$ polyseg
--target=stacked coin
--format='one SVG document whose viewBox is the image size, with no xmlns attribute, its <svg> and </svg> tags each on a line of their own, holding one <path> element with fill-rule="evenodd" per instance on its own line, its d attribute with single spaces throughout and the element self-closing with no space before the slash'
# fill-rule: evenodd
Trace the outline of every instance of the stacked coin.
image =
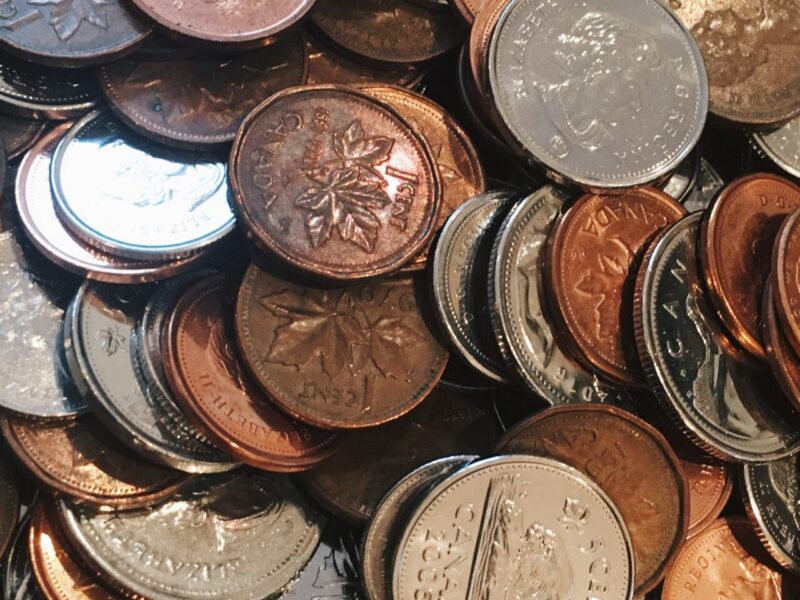
<svg viewBox="0 0 800 600">
<path fill-rule="evenodd" d="M 8 0 L 0 4 L 0 177 L 5 185 L 0 212 L 0 357 L 0 430 L 5 442 L 0 468 L 0 548 L 4 599 L 62 600 L 120 598 L 233 600 L 590 598 L 601 599 L 799 598 L 800 398 L 800 160 L 798 0 L 661 3 L 654 0 L 251 0 Z"/>
</svg>

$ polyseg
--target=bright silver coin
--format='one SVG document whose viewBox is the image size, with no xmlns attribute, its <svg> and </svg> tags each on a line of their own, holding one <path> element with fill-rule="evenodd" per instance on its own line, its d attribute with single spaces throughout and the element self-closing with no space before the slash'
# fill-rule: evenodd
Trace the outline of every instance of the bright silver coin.
<svg viewBox="0 0 800 600">
<path fill-rule="evenodd" d="M 723 179 L 706 159 L 702 158 L 700 162 L 700 168 L 697 180 L 689 195 L 683 200 L 683 204 L 689 212 L 704 210 L 709 206 L 719 191 L 724 187 L 725 183 Z"/>
<path fill-rule="evenodd" d="M 489 318 L 486 305 L 488 260 L 494 238 L 503 219 L 514 202 L 514 196 L 505 192 L 495 192 L 480 195 L 465 202 L 451 215 L 442 229 L 434 253 L 432 273 L 432 284 L 434 304 L 439 321 L 451 344 L 467 364 L 484 376 L 494 381 L 505 382 L 505 365 L 493 339 L 489 339 L 481 328 L 483 321 L 488 326 Z"/>
<path fill-rule="evenodd" d="M 772 130 L 758 132 L 751 134 L 751 139 L 757 148 L 783 170 L 795 177 L 800 177 L 800 118 L 796 118 L 779 128 Z"/>
<path fill-rule="evenodd" d="M 28 243 L 21 238 L 18 243 L 13 231 L 0 234 L 0 334 L 3 342 L 0 346 L 0 407 L 25 416 L 45 418 L 61 418 L 74 416 L 88 411 L 88 406 L 76 391 L 70 388 L 68 372 L 62 360 L 60 346 L 62 318 L 74 288 L 73 283 L 35 254 L 33 249 L 24 248 Z"/>
<path fill-rule="evenodd" d="M 172 259 L 194 253 L 219 240 L 233 230 L 235 218 L 228 200 L 227 165 L 215 156 L 169 149 L 149 141 L 129 130 L 107 111 L 97 111 L 86 116 L 62 139 L 53 157 L 51 179 L 59 215 L 73 234 L 99 249 L 130 258 L 147 260 Z"/>
<path fill-rule="evenodd" d="M 603 491 L 591 480 L 574 469 L 551 459 L 521 456 L 510 456 L 480 461 L 455 473 L 433 489 L 414 513 L 398 547 L 394 573 L 394 599 L 447 598 L 454 600 L 509 598 L 537 598 L 570 599 L 599 597 L 605 600 L 629 600 L 633 594 L 633 552 L 628 532 L 619 512 Z"/>
<path fill-rule="evenodd" d="M 641 267 L 635 303 L 635 318 L 639 353 L 652 390 L 674 417 L 678 425 L 707 451 L 723 459 L 744 462 L 761 462 L 783 458 L 800 450 L 800 429 L 796 415 L 788 409 L 788 403 L 774 379 L 760 367 L 743 363 L 726 353 L 717 340 L 719 331 L 698 273 L 696 243 L 702 213 L 698 212 L 685 217 L 669 228 L 649 251 Z M 780 404 L 787 404 L 786 411 L 779 410 Z"/>
<path fill-rule="evenodd" d="M 94 511 L 89 507 L 58 502 L 59 510 L 67 535 L 80 553 L 104 578 L 129 591 L 153 600 L 260 600 L 277 594 L 294 580 L 312 557 L 320 540 L 324 519 L 304 501 L 287 477 L 242 470 L 237 473 L 197 478 L 173 498 L 153 508 L 112 513 Z"/>
<path fill-rule="evenodd" d="M 547 185 L 515 206 L 501 227 L 502 234 L 497 238 L 490 261 L 489 301 L 495 335 L 508 362 L 527 386 L 549 403 L 555 405 L 577 402 L 607 402 L 623 406 L 628 403 L 625 393 L 604 383 L 569 359 L 557 346 L 555 336 L 543 310 L 541 288 L 540 259 L 548 234 L 566 199 L 556 188 Z"/>
<path fill-rule="evenodd" d="M 476 460 L 478 456 L 455 456 L 437 460 L 415 469 L 394 486 L 377 507 L 364 536 L 362 568 L 364 588 L 370 600 L 392 600 L 392 569 L 393 555 L 398 536 L 410 511 L 416 507 L 415 503 L 425 491 L 455 471 Z"/>
<path fill-rule="evenodd" d="M 192 437 L 185 435 L 175 426 L 173 420 L 143 389 L 137 376 L 135 350 L 132 340 L 137 323 L 146 302 L 153 290 L 151 286 L 123 286 L 86 282 L 76 296 L 71 325 L 77 363 L 92 394 L 88 396 L 98 417 L 130 447 L 154 460 L 180 470 L 192 473 L 210 473 L 230 470 L 237 464 L 220 451 L 200 444 Z"/>
<path fill-rule="evenodd" d="M 703 60 L 691 35 L 671 11 L 652 0 L 512 0 L 496 24 L 489 51 L 489 74 L 494 102 L 507 128 L 522 146 L 552 174 L 590 188 L 623 188 L 651 182 L 675 169 L 689 155 L 701 136 L 708 110 L 708 84 Z"/>
</svg>

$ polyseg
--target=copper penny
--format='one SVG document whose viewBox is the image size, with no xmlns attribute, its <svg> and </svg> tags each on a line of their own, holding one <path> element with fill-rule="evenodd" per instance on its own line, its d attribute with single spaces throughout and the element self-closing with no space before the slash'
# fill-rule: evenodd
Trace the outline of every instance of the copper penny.
<svg viewBox="0 0 800 600">
<path fill-rule="evenodd" d="M 776 125 L 786 121 L 800 113 L 800 27 L 800 2 L 792 0 L 670 0 L 666 3 L 674 10 L 693 35 L 703 56 L 708 74 L 711 112 L 722 118 L 737 124 L 762 126 Z"/>
<path fill-rule="evenodd" d="M 467 48 L 474 83 L 478 92 L 479 100 L 486 104 L 487 91 L 489 87 L 488 76 L 488 59 L 490 42 L 496 25 L 501 15 L 508 4 L 509 0 L 485 0 L 472 26 Z"/>
<path fill-rule="evenodd" d="M 800 410 L 800 359 L 788 341 L 784 328 L 778 317 L 774 302 L 774 295 L 772 283 L 768 281 L 764 289 L 761 311 L 761 331 L 768 361 L 777 380 L 787 397 L 798 410 Z"/>
<path fill-rule="evenodd" d="M 460 393 L 452 393 L 437 389 L 431 395 L 429 400 L 401 419 L 380 427 L 345 433 L 339 451 L 327 461 L 300 476 L 308 489 L 327 509 L 350 522 L 364 524 L 372 515 L 378 504 L 395 484 L 414 469 L 432 460 L 454 455 L 471 454 L 483 455 L 489 453 L 498 439 L 499 429 L 486 398 L 480 397 L 471 399 Z"/>
<path fill-rule="evenodd" d="M 442 185 L 442 201 L 435 227 L 436 231 L 440 230 L 453 212 L 467 200 L 482 193 L 486 186 L 485 174 L 476 149 L 467 134 L 444 109 L 434 102 L 421 95 L 402 88 L 385 86 L 365 86 L 361 89 L 398 111 L 428 143 L 432 151 Z M 429 246 L 406 267 L 420 269 L 425 267 L 430 250 Z"/>
<path fill-rule="evenodd" d="M 11 116 L 0 113 L 0 137 L 5 147 L 8 161 L 16 158 L 29 149 L 43 133 L 47 124 L 45 120 L 37 120 Z"/>
<path fill-rule="evenodd" d="M 585 404 L 550 408 L 518 424 L 504 436 L 498 446 L 500 452 L 510 454 L 529 454 L 554 458 L 578 469 L 598 483 L 620 511 L 629 529 L 635 557 L 635 594 L 641 595 L 656 586 L 685 539 L 689 520 L 689 494 L 680 462 L 666 440 L 655 428 L 628 412 L 608 405 Z"/>
<path fill-rule="evenodd" d="M 797 597 L 798 588 L 790 582 L 774 567 L 763 549 L 751 524 L 742 518 L 718 520 L 704 532 L 691 540 L 684 546 L 666 577 L 661 596 L 662 600 L 735 600 L 789 600 Z"/>
<path fill-rule="evenodd" d="M 440 379 L 449 355 L 428 328 L 418 296 L 420 292 L 411 279 L 392 279 L 345 288 L 312 289 L 279 279 L 253 265 L 246 274 L 240 290 L 236 315 L 237 338 L 245 361 L 268 396 L 288 413 L 305 422 L 324 428 L 341 429 L 372 427 L 400 417 L 423 401 Z"/>
<path fill-rule="evenodd" d="M 780 229 L 772 252 L 772 292 L 778 317 L 782 325 L 782 334 L 791 345 L 796 354 L 800 355 L 800 210 L 796 210 L 792 215 L 785 220 Z"/>
<path fill-rule="evenodd" d="M 413 63 L 431 59 L 457 47 L 463 39 L 463 30 L 451 12 L 425 9 L 405 0 L 318 0 L 310 15 L 314 23 L 329 39 L 352 53 L 375 60 L 393 63 Z"/>
<path fill-rule="evenodd" d="M 452 0 L 451 4 L 453 7 L 466 23 L 471 26 L 484 5 L 489 2 L 486 0 Z"/>
<path fill-rule="evenodd" d="M 16 456 L 39 483 L 52 492 L 59 492 L 91 504 L 115 507 L 139 507 L 154 504 L 170 496 L 188 479 L 186 475 L 147 461 L 121 445 L 95 418 L 87 416 L 67 423 L 49 424 L 5 416 L 0 424 L 5 439 Z"/>
<path fill-rule="evenodd" d="M 304 83 L 308 67 L 305 45 L 299 34 L 291 34 L 264 48 L 238 55 L 199 55 L 183 59 L 147 60 L 124 59 L 101 68 L 99 72 L 101 87 L 119 116 L 138 132 L 167 144 L 192 147 L 222 144 L 232 141 L 244 117 L 261 102 L 277 91 Z"/>
<path fill-rule="evenodd" d="M 236 282 L 220 275 L 197 282 L 185 292 L 166 325 L 163 333 L 165 369 L 166 375 L 180 405 L 204 432 L 241 462 L 270 471 L 295 471 L 302 470 L 327 457 L 335 449 L 336 435 L 296 423 L 272 406 L 245 372 L 237 352 L 234 336 L 234 316 L 236 304 Z"/>
<path fill-rule="evenodd" d="M 40 591 L 46 600 L 120 600 L 124 598 L 108 587 L 92 574 L 87 566 L 76 559 L 77 555 L 68 544 L 52 499 L 44 498 L 36 503 L 33 509 L 28 537 L 28 552 L 33 572 Z"/>
<path fill-rule="evenodd" d="M 230 45 L 244 45 L 249 46 L 282 32 L 302 19 L 314 3 L 314 0 L 205 0 L 201 2 L 188 0 L 133 0 L 133 4 L 155 21 L 173 33 L 202 41 Z"/>
<path fill-rule="evenodd" d="M 549 242 L 544 261 L 544 272 L 551 296 L 549 308 L 559 327 L 564 345 L 586 368 L 621 384 L 636 385 L 642 381 L 643 376 L 635 346 L 631 315 L 633 311 L 633 287 L 638 263 L 649 239 L 661 229 L 687 213 L 683 206 L 656 188 L 637 188 L 615 196 L 585 195 L 559 220 Z"/>
<path fill-rule="evenodd" d="M 800 187 L 782 178 L 765 173 L 746 176 L 731 183 L 718 195 L 702 222 L 699 249 L 703 273 L 713 305 L 727 329 L 744 350 L 763 361 L 767 359 L 759 331 L 761 297 L 770 269 L 770 256 L 780 227 L 786 216 L 800 205 Z M 780 281 L 775 290 L 780 303 Z"/>
<path fill-rule="evenodd" d="M 229 173 L 237 212 L 252 238 L 290 264 L 328 278 L 347 280 L 369 277 L 394 271 L 424 248 L 434 232 L 440 206 L 441 186 L 429 146 L 397 112 L 361 91 L 337 86 L 309 86 L 280 93 L 267 100 L 245 119 L 234 144 Z"/>
</svg>

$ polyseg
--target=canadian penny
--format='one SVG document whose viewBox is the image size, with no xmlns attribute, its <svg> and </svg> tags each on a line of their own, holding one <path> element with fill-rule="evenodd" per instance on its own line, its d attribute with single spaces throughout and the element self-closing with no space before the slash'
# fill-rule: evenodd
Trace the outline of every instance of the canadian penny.
<svg viewBox="0 0 800 600">
<path fill-rule="evenodd" d="M 314 24 L 331 40 L 349 51 L 370 59 L 392 63 L 410 63 L 426 61 L 453 49 L 460 44 L 463 38 L 463 30 L 453 14 L 446 11 L 425 9 L 405 0 L 318 0 L 310 14 Z"/>
<path fill-rule="evenodd" d="M 794 261 L 800 260 L 800 209 L 795 209 L 793 214 L 784 221 L 775 240 L 772 250 L 772 293 L 778 317 L 782 326 L 781 330 L 793 348 L 796 354 L 800 354 L 800 270 Z M 796 206 L 800 206 L 800 188 L 793 185 L 790 189 L 790 194 L 784 194 L 787 198 L 798 201 Z M 758 258 L 763 258 L 759 253 Z"/>
<path fill-rule="evenodd" d="M 153 24 L 140 20 L 121 0 L 85 0 L 79 3 L 55 1 L 4 0 L 0 15 L 0 43 L 8 50 L 28 60 L 53 66 L 72 67 L 86 66 L 111 61 L 135 50 L 150 33 Z"/>
<path fill-rule="evenodd" d="M 96 505 L 122 508 L 152 505 L 172 495 L 186 480 L 186 476 L 170 469 L 144 460 L 123 446 L 92 417 L 87 416 L 67 423 L 49 424 L 5 416 L 0 424 L 3 435 L 13 452 L 38 483 L 52 492 L 65 494 L 77 500 Z"/>
<path fill-rule="evenodd" d="M 544 262 L 544 277 L 549 289 L 548 308 L 560 331 L 559 341 L 588 369 L 615 382 L 628 385 L 641 384 L 643 379 L 636 350 L 629 341 L 633 339 L 633 332 L 626 316 L 632 313 L 632 284 L 646 244 L 657 232 L 686 214 L 686 210 L 668 195 L 654 188 L 637 188 L 616 196 L 586 195 L 571 207 L 557 223 L 548 244 Z"/>
<path fill-rule="evenodd" d="M 487 2 L 487 0 L 453 0 L 452 5 L 467 24 L 471 26 L 474 22 L 476 17 L 482 9 L 482 8 Z"/>
<path fill-rule="evenodd" d="M 134 5 L 152 19 L 173 33 L 205 42 L 236 46 L 262 44 L 264 40 L 284 31 L 302 19 L 314 4 L 314 0 L 211 0 L 200 3 L 183 0 L 133 0 Z"/>
<path fill-rule="evenodd" d="M 489 47 L 495 27 L 501 15 L 508 4 L 509 0 L 485 0 L 471 27 L 469 40 L 465 48 L 469 61 L 470 68 L 478 99 L 482 106 L 488 107 L 488 92 L 489 88 L 487 59 Z"/>
<path fill-rule="evenodd" d="M 394 271 L 424 249 L 435 230 L 441 203 L 441 185 L 429 146 L 400 114 L 365 93 L 349 88 L 334 86 L 306 86 L 274 95 L 246 118 L 236 138 L 230 162 L 230 179 L 238 214 L 254 240 L 294 266 L 328 278 L 348 280 L 370 277 Z"/>
<path fill-rule="evenodd" d="M 412 125 L 418 134 L 428 142 L 442 185 L 442 192 L 440 210 L 434 227 L 436 232 L 440 231 L 451 214 L 467 200 L 483 192 L 486 186 L 485 173 L 476 149 L 466 132 L 442 107 L 420 94 L 398 87 L 385 85 L 377 86 L 366 86 L 361 88 L 370 95 L 392 107 Z M 424 269 L 427 264 L 428 256 L 433 250 L 429 247 L 408 264 L 405 269 Z"/>
<path fill-rule="evenodd" d="M 761 0 L 751 3 L 746 0 L 669 0 L 668 5 L 691 31 L 703 56 L 708 74 L 711 113 L 739 125 L 762 127 L 781 124 L 800 113 L 800 32 L 796 26 L 800 18 L 800 4 L 795 0 Z"/>
<path fill-rule="evenodd" d="M 788 600 L 795 597 L 799 590 L 769 562 L 752 526 L 745 518 L 718 519 L 704 532 L 691 540 L 683 547 L 675 563 L 666 576 L 662 594 L 663 600 L 707 600 L 711 598 L 753 598 L 775 600 Z"/>
<path fill-rule="evenodd" d="M 344 434 L 338 452 L 328 460 L 301 476 L 302 481 L 316 499 L 334 514 L 352 523 L 365 524 L 373 515 L 380 502 L 396 483 L 416 468 L 436 459 L 459 455 L 484 455 L 492 451 L 498 438 L 499 430 L 486 398 L 471 399 L 461 394 L 445 392 L 437 389 L 426 402 L 401 419 L 382 426 Z"/>
<path fill-rule="evenodd" d="M 233 322 L 236 304 L 236 282 L 221 275 L 199 281 L 186 290 L 165 326 L 163 334 L 165 373 L 178 401 L 185 411 L 210 438 L 242 462 L 270 471 L 295 471 L 305 469 L 327 457 L 335 450 L 337 435 L 294 422 L 271 404 L 255 385 L 245 371 L 237 352 Z"/>
<path fill-rule="evenodd" d="M 12 116 L 0 113 L 0 139 L 2 139 L 6 152 L 8 160 L 13 160 L 28 150 L 39 138 L 43 133 L 47 124 L 45 121 Z"/>
<path fill-rule="evenodd" d="M 81 562 L 69 546 L 59 520 L 54 501 L 48 498 L 39 500 L 33 508 L 28 539 L 28 550 L 35 579 L 46 600 L 122 600 L 123 596 L 118 594 L 93 575 L 87 566 Z"/>
<path fill-rule="evenodd" d="M 764 290 L 761 314 L 761 328 L 765 348 L 769 364 L 778 382 L 789 400 L 800 410 L 800 360 L 788 340 L 784 329 L 776 311 L 772 284 L 769 280 Z"/>
<path fill-rule="evenodd" d="M 265 48 L 237 55 L 203 54 L 181 59 L 149 60 L 123 59 L 101 68 L 99 72 L 101 87 L 118 115 L 138 132 L 166 144 L 194 148 L 231 142 L 245 116 L 266 98 L 283 89 L 305 83 L 307 64 L 305 45 L 300 35 L 296 33 L 281 38 Z"/>
<path fill-rule="evenodd" d="M 427 327 L 418 295 L 419 290 L 411 279 L 390 279 L 348 287 L 318 289 L 305 287 L 274 277 L 253 264 L 246 274 L 240 290 L 236 312 L 236 336 L 246 364 L 269 397 L 288 413 L 305 422 L 324 428 L 343 429 L 372 427 L 400 417 L 422 402 L 437 383 L 447 363 L 448 354 Z"/>
<path fill-rule="evenodd" d="M 688 489 L 680 462 L 666 440 L 656 429 L 632 414 L 610 405 L 584 405 L 550 408 L 518 424 L 503 437 L 498 446 L 498 451 L 505 454 L 528 454 L 547 457 L 566 463 L 591 477 L 606 493 L 619 510 L 629 530 L 634 551 L 635 595 L 640 596 L 656 586 L 686 538 L 689 516 L 689 500 Z"/>
<path fill-rule="evenodd" d="M 745 176 L 729 184 L 717 197 L 703 220 L 699 245 L 702 268 L 712 303 L 728 331 L 747 352 L 764 361 L 766 357 L 759 329 L 762 294 L 770 269 L 770 261 L 765 259 L 772 252 L 780 227 L 787 215 L 800 206 L 800 186 L 777 176 L 764 173 Z M 785 284 L 778 279 L 775 291 L 777 303 L 782 303 Z"/>
</svg>

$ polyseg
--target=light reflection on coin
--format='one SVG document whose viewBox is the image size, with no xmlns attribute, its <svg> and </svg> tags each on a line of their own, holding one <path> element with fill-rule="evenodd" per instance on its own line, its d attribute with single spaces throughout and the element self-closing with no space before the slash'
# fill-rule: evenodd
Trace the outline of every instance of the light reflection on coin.
<svg viewBox="0 0 800 600">
<path fill-rule="evenodd" d="M 796 118 L 788 123 L 776 129 L 752 134 L 751 139 L 759 150 L 782 169 L 795 177 L 800 177 L 800 118 Z"/>
<path fill-rule="evenodd" d="M 709 162 L 703 157 L 700 162 L 700 168 L 697 180 L 692 190 L 686 198 L 682 202 L 687 211 L 692 212 L 706 209 L 725 184 L 724 180 Z"/>
</svg>

